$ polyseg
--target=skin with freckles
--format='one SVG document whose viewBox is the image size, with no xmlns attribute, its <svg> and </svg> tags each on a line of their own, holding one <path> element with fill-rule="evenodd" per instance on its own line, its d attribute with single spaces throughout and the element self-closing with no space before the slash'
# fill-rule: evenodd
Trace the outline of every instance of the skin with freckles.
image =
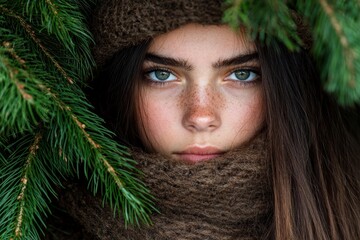
<svg viewBox="0 0 360 240">
<path fill-rule="evenodd" d="M 162 153 L 175 159 L 193 163 L 214 158 L 249 141 L 264 125 L 264 108 L 263 91 L 261 81 L 261 71 L 255 46 L 240 32 L 235 32 L 227 26 L 189 24 L 180 28 L 154 38 L 147 53 L 143 66 L 143 77 L 139 91 L 138 114 L 140 133 L 145 145 L 150 151 Z"/>
</svg>

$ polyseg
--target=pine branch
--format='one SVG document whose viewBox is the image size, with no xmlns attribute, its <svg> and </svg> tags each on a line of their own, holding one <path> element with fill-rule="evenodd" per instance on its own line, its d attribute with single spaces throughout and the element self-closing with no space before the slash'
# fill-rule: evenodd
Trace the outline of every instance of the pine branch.
<svg viewBox="0 0 360 240">
<path fill-rule="evenodd" d="M 57 111 L 55 119 L 50 128 L 51 136 L 48 138 L 53 140 L 52 145 L 61 150 L 61 153 L 72 158 L 67 160 L 73 162 L 69 163 L 75 169 L 79 169 L 80 164 L 84 165 L 83 169 L 86 177 L 88 177 L 92 187 L 92 191 L 95 193 L 100 189 L 106 190 L 103 196 L 105 201 L 110 203 L 114 210 L 121 210 L 126 223 L 135 223 L 139 224 L 141 222 L 150 223 L 149 215 L 152 211 L 156 211 L 151 200 L 152 198 L 149 192 L 138 179 L 139 173 L 134 166 L 134 161 L 130 159 L 127 149 L 121 146 L 110 138 L 114 135 L 102 126 L 103 121 L 94 114 L 87 110 L 89 106 L 86 102 L 85 98 L 80 89 L 75 89 L 74 85 L 72 91 L 68 92 L 63 90 L 59 96 L 50 93 L 57 106 Z M 73 94 L 76 94 L 77 98 L 74 103 Z M 67 99 L 71 99 L 73 102 L 63 102 Z M 67 136 L 61 138 L 56 136 Z M 61 84 L 56 85 L 61 88 Z"/>
<path fill-rule="evenodd" d="M 1 239 L 39 239 L 38 230 L 45 225 L 42 220 L 43 216 L 49 211 L 47 203 L 50 199 L 49 193 L 54 196 L 55 192 L 51 186 L 56 184 L 60 186 L 60 183 L 57 172 L 49 168 L 48 163 L 48 158 L 42 140 L 42 133 L 30 134 L 25 135 L 6 147 L 7 151 L 1 151 L 8 156 L 2 155 L 3 160 L 0 166 L 0 174 L 1 178 L 0 187 L 0 233 Z M 0 145 L 7 145 L 4 142 Z"/>
<path fill-rule="evenodd" d="M 21 179 L 21 189 L 20 193 L 16 199 L 20 202 L 19 206 L 20 204 L 18 215 L 16 219 L 15 237 L 18 238 L 22 236 L 22 232 L 23 226 L 22 227 L 24 215 L 25 195 L 28 179 L 29 171 L 31 167 L 32 162 L 36 156 L 36 152 L 39 147 L 39 144 L 42 136 L 38 133 L 35 137 L 34 143 L 30 146 L 30 152 L 25 164 L 23 177 Z"/>
<path fill-rule="evenodd" d="M 299 49 L 301 45 L 301 36 L 296 36 L 296 26 L 291 18 L 291 11 L 296 12 L 308 26 L 313 38 L 313 44 L 311 51 L 317 63 L 321 78 L 326 90 L 336 96 L 340 104 L 349 105 L 360 102 L 360 35 L 358 31 L 360 24 L 360 19 L 359 15 L 360 9 L 359 1 L 354 0 L 344 1 L 315 0 L 307 1 L 291 1 L 281 0 L 271 1 L 235 0 L 225 0 L 227 8 L 224 17 L 224 21 L 235 27 L 243 25 L 250 30 L 251 36 L 267 44 L 276 40 L 283 43 L 291 50 Z"/>
<path fill-rule="evenodd" d="M 344 32 L 339 21 L 335 15 L 334 9 L 332 8 L 326 0 L 319 0 L 320 3 L 327 16 L 329 17 L 333 28 L 334 29 L 342 47 L 344 52 L 345 59 L 347 70 L 349 71 L 350 77 L 347 84 L 351 87 L 355 87 L 355 73 L 354 62 L 355 58 L 354 53 L 351 48 L 349 42 L 349 41 Z"/>
<path fill-rule="evenodd" d="M 22 39 L 7 39 L 13 42 L 4 41 L 0 47 L 0 122 L 1 120 L 0 131 L 1 134 L 7 134 L 10 132 L 18 132 L 31 131 L 32 125 L 36 125 L 40 121 L 47 121 L 49 118 L 49 111 L 51 104 L 50 100 L 39 88 L 42 84 L 30 71 L 24 59 L 21 55 L 26 55 L 26 53 L 21 52 L 16 52 L 13 46 L 22 46 Z"/>
<path fill-rule="evenodd" d="M 16 14 L 12 11 L 1 5 L 0 6 L 0 10 L 4 13 L 14 18 L 19 21 L 19 22 L 23 28 L 42 51 L 50 60 L 58 70 L 64 77 L 68 82 L 72 84 L 74 79 L 70 78 L 66 72 L 49 52 L 46 47 L 42 44 L 41 40 L 36 36 L 35 32 L 31 26 L 31 25 L 26 22 L 22 17 Z"/>
<path fill-rule="evenodd" d="M 90 48 L 92 41 L 91 35 L 86 25 L 85 15 L 84 17 L 79 8 L 87 10 L 95 1 L 76 0 L 76 3 L 62 0 L 51 0 L 46 1 L 28 1 L 25 3 L 22 1 L 15 1 L 0 3 L 0 13 L 12 19 L 5 20 L 7 23 L 16 34 L 25 38 L 30 37 L 34 42 L 28 46 L 33 52 L 39 52 L 43 62 L 50 66 L 52 65 L 56 66 L 58 71 L 70 82 L 87 80 L 91 73 L 90 69 L 94 66 L 94 61 L 91 55 Z"/>
<path fill-rule="evenodd" d="M 90 72 L 85 70 L 94 66 L 94 62 L 88 50 L 92 40 L 91 35 L 85 24 L 85 19 L 80 10 L 80 6 L 84 8 L 94 4 L 95 0 L 78 0 L 77 3 L 61 0 L 48 0 L 44 1 L 27 1 L 26 13 L 29 17 L 29 19 L 37 24 L 45 27 L 49 35 L 52 35 L 65 47 L 70 58 L 68 58 L 78 71 L 79 75 L 78 78 L 86 80 Z M 71 59 L 82 59 L 82 61 L 71 61 Z"/>
<path fill-rule="evenodd" d="M 39 239 L 39 232 L 43 226 L 43 220 L 50 197 L 55 195 L 53 187 L 60 185 L 58 178 L 84 172 L 94 193 L 101 191 L 105 201 L 123 216 L 126 224 L 131 223 L 150 222 L 149 215 L 154 209 L 151 195 L 142 182 L 138 180 L 139 174 L 126 149 L 113 140 L 113 134 L 103 126 L 103 120 L 90 111 L 91 107 L 80 87 L 81 82 L 79 77 L 89 76 L 93 62 L 89 46 L 91 39 L 79 9 L 88 9 L 88 1 L 78 0 L 76 4 L 58 0 L 44 1 L 28 1 L 26 5 L 22 1 L 0 2 L 0 44 L 0 63 L 3 70 L 0 74 L 0 117 L 1 123 L 0 148 L 0 204 L 0 239 L 14 237 L 29 239 Z M 42 127 L 42 140 L 39 149 L 33 154 L 26 155 L 36 132 L 40 123 Z M 37 193 L 38 203 L 33 199 Z M 15 198 L 23 199 L 22 204 Z M 58 30 L 59 26 L 66 29 Z M 64 77 L 69 80 L 64 82 Z"/>
<path fill-rule="evenodd" d="M 314 55 L 317 60 L 318 67 L 320 70 L 325 89 L 336 96 L 340 104 L 349 105 L 360 101 L 360 54 L 360 35 L 357 30 L 360 24 L 360 19 L 358 15 L 360 8 L 354 1 L 339 1 L 335 3 L 331 3 L 325 0 L 298 3 L 297 6 L 307 20 L 312 29 L 313 35 L 315 40 L 312 49 Z"/>
<path fill-rule="evenodd" d="M 252 39 L 259 39 L 266 44 L 270 44 L 274 42 L 274 39 L 280 40 L 291 50 L 296 50 L 302 43 L 296 31 L 296 25 L 292 17 L 291 11 L 287 6 L 285 1 L 281 0 L 264 1 L 244 0 L 225 0 L 226 9 L 224 13 L 223 21 L 231 26 L 235 29 L 238 29 L 240 25 L 245 27 Z"/>
</svg>

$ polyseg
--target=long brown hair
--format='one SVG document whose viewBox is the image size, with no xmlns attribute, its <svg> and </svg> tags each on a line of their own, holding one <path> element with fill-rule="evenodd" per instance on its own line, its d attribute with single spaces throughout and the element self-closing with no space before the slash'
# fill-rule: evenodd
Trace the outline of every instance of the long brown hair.
<svg viewBox="0 0 360 240">
<path fill-rule="evenodd" d="M 113 56 L 97 75 L 97 76 L 93 81 L 89 89 L 89 97 L 99 115 L 100 115 L 104 118 L 106 123 L 117 135 L 119 141 L 126 145 L 139 147 L 143 147 L 139 132 L 136 123 L 136 108 L 137 94 L 139 86 L 139 79 L 141 78 L 143 62 L 150 42 L 146 41 L 141 44 L 123 49 L 123 50 Z"/>
<path fill-rule="evenodd" d="M 358 170 L 359 157 L 354 153 L 353 141 L 347 131 L 338 105 L 322 90 L 319 75 L 309 54 L 304 50 L 296 53 L 292 53 L 278 43 L 265 47 L 258 44 L 258 49 L 262 73 L 264 92 L 267 108 L 266 119 L 267 123 L 273 181 L 274 210 L 273 223 L 267 238 L 281 240 L 314 239 L 319 240 L 360 239 L 360 196 Z M 97 108 L 122 141 L 130 145 L 142 147 L 137 128 L 135 107 L 137 82 L 148 46 L 148 42 L 134 47 L 127 48 L 117 53 L 95 82 L 96 86 L 93 95 L 97 96 L 94 101 Z"/>
<path fill-rule="evenodd" d="M 321 88 L 320 78 L 313 61 L 306 51 L 291 53 L 279 44 L 274 44 L 269 47 L 263 47 L 258 44 L 258 49 L 262 71 L 264 92 L 267 106 L 267 122 L 273 178 L 274 206 L 274 231 L 275 239 L 315 239 L 319 240 L 352 239 L 360 239 L 360 199 L 358 171 L 359 156 L 355 155 L 355 142 L 348 133 L 338 105 Z"/>
</svg>

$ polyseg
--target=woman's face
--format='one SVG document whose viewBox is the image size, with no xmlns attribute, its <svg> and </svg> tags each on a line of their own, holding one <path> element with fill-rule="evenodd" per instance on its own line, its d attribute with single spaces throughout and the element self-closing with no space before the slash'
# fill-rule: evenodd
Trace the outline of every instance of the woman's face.
<svg viewBox="0 0 360 240">
<path fill-rule="evenodd" d="M 259 62 L 255 46 L 240 33 L 236 33 L 227 26 L 206 26 L 195 24 L 190 24 L 157 37 L 151 43 L 143 65 L 143 78 L 140 85 L 138 108 L 139 127 L 142 139 L 146 147 L 151 151 L 162 153 L 173 158 L 193 163 L 217 157 L 232 149 L 236 148 L 248 141 L 262 128 L 264 121 L 264 104 Z"/>
</svg>

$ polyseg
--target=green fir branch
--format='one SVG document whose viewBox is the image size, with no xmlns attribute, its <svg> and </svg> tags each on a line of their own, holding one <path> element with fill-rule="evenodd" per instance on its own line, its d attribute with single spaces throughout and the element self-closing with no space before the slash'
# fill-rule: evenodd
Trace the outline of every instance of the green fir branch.
<svg viewBox="0 0 360 240">
<path fill-rule="evenodd" d="M 5 134 L 17 132 L 31 131 L 33 125 L 37 124 L 41 121 L 48 121 L 49 117 L 49 111 L 51 108 L 51 103 L 49 98 L 41 90 L 42 83 L 31 73 L 32 68 L 28 68 L 34 66 L 33 61 L 29 66 L 22 56 L 27 54 L 20 50 L 23 45 L 23 41 L 18 39 L 6 39 L 11 41 L 11 42 L 5 40 L 0 47 L 0 123 L 0 134 Z M 15 46 L 19 48 L 19 51 L 15 50 Z M 5 32 L 0 29 L 1 33 Z"/>
<path fill-rule="evenodd" d="M 61 185 L 57 179 L 75 174 L 80 175 L 85 174 L 89 181 L 89 186 L 94 193 L 101 192 L 105 201 L 124 217 L 125 223 L 150 223 L 149 214 L 155 210 L 150 193 L 139 179 L 140 175 L 126 149 L 113 140 L 114 135 L 104 127 L 103 120 L 91 112 L 91 107 L 79 85 L 91 72 L 93 61 L 90 52 L 91 37 L 85 25 L 85 20 L 81 13 L 80 9 L 88 11 L 90 5 L 87 1 L 79 0 L 75 2 L 53 0 L 51 1 L 27 1 L 27 5 L 20 1 L 0 1 L 0 45 L 0 61 L 3 70 L 0 74 L 0 111 L 1 128 L 0 141 L 0 155 L 1 159 L 0 172 L 0 239 L 7 239 L 16 237 L 24 239 L 39 239 L 39 232 L 43 227 L 43 221 L 51 196 L 55 195 L 52 187 Z M 33 154 L 27 155 L 39 125 L 42 124 L 42 139 L 40 148 Z M 16 198 L 21 195 L 25 197 L 22 204 Z M 35 191 L 39 196 L 38 203 L 33 199 Z"/>
<path fill-rule="evenodd" d="M 316 41 L 314 41 L 313 51 L 315 58 L 319 59 L 318 63 L 322 73 L 322 78 L 326 89 L 337 97 L 339 103 L 344 105 L 360 101 L 360 36 L 358 30 L 360 21 L 355 21 L 350 12 L 335 11 L 334 7 L 327 0 L 319 0 L 317 7 L 313 2 L 312 11 L 314 15 L 314 10 L 318 10 L 316 18 L 308 16 L 310 22 L 314 29 L 313 34 Z M 308 15 L 311 13 L 304 12 Z"/>
<path fill-rule="evenodd" d="M 348 37 L 346 35 L 343 28 L 342 27 L 340 21 L 341 20 L 336 17 L 334 10 L 329 3 L 325 0 L 319 0 L 320 3 L 323 10 L 329 19 L 330 19 L 331 25 L 335 32 L 337 37 L 338 38 L 342 49 L 345 62 L 345 67 L 347 71 L 345 71 L 349 73 L 349 79 L 345 80 L 346 84 L 350 87 L 355 87 L 356 82 L 355 77 L 356 79 L 356 73 L 354 64 L 355 62 L 355 53 L 351 48 Z"/>
<path fill-rule="evenodd" d="M 36 34 L 32 26 L 26 22 L 26 20 L 22 17 L 11 10 L 7 8 L 2 5 L 0 5 L 0 11 L 6 14 L 6 15 L 16 19 L 19 23 L 24 31 L 28 34 L 36 45 L 42 52 L 52 63 L 68 82 L 72 84 L 73 82 L 73 78 L 69 76 L 62 66 L 61 66 L 55 58 L 43 44 L 39 37 Z"/>
<path fill-rule="evenodd" d="M 81 12 L 80 7 L 87 7 L 94 4 L 95 0 L 88 1 L 78 0 L 77 4 L 65 0 L 47 0 L 43 1 L 28 1 L 26 5 L 25 12 L 29 17 L 30 21 L 35 22 L 46 29 L 48 35 L 52 35 L 67 49 L 68 59 L 78 72 L 78 78 L 81 79 L 86 80 L 91 72 L 87 70 L 94 66 L 94 62 L 88 49 L 92 41 L 91 35 L 87 27 L 85 18 Z M 70 59 L 82 59 L 82 61 L 73 61 Z"/>
<path fill-rule="evenodd" d="M 302 43 L 301 39 L 297 34 L 296 29 L 296 25 L 292 17 L 292 13 L 291 11 L 283 0 L 260 1 L 250 0 L 225 0 L 226 9 L 224 13 L 223 21 L 236 29 L 240 26 L 244 26 L 247 31 L 252 38 L 253 39 L 258 39 L 266 44 L 270 44 L 274 42 L 274 40 L 279 40 L 285 44 L 290 50 L 297 50 Z"/>
<path fill-rule="evenodd" d="M 268 44 L 274 40 L 281 42 L 291 50 L 296 50 L 302 45 L 301 36 L 297 36 L 296 27 L 297 27 L 292 18 L 293 14 L 301 18 L 308 28 L 313 38 L 313 44 L 310 51 L 316 60 L 323 84 L 326 90 L 337 97 L 338 102 L 343 105 L 349 105 L 360 103 L 360 35 L 358 31 L 360 24 L 360 6 L 358 0 L 338 1 L 320 0 L 304 1 L 268 0 L 264 1 L 244 0 L 225 0 L 226 11 L 223 18 L 225 22 L 234 27 L 245 26 L 253 38 L 257 38 L 262 42 Z"/>
<path fill-rule="evenodd" d="M 56 104 L 56 116 L 50 127 L 50 133 L 51 145 L 57 149 L 61 149 L 61 153 L 65 156 L 71 156 L 71 160 L 67 157 L 68 164 L 80 174 L 79 169 L 82 168 L 85 175 L 89 180 L 92 192 L 96 193 L 101 189 L 105 202 L 109 202 L 114 211 L 118 211 L 124 218 L 126 224 L 131 224 L 150 223 L 149 214 L 155 210 L 151 195 L 143 183 L 138 180 L 139 174 L 138 170 L 134 167 L 135 163 L 130 157 L 128 150 L 120 145 L 112 139 L 113 135 L 110 131 L 103 127 L 103 120 L 88 110 L 90 106 L 87 102 L 81 90 L 72 85 L 72 91 L 66 91 L 59 82 L 56 87 L 64 89 L 57 95 L 50 93 Z"/>
<path fill-rule="evenodd" d="M 40 239 L 39 230 L 44 227 L 43 217 L 49 212 L 48 203 L 51 197 L 55 195 L 55 190 L 51 187 L 55 185 L 60 185 L 58 174 L 54 169 L 49 167 L 49 160 L 46 148 L 43 148 L 44 144 L 41 132 L 34 134 L 26 134 L 6 146 L 7 151 L 2 151 L 2 156 L 6 159 L 1 162 L 0 169 L 0 174 L 1 178 L 0 185 L 0 239 Z M 7 145 L 4 142 L 0 145 Z"/>
<path fill-rule="evenodd" d="M 7 23 L 11 28 L 15 34 L 32 39 L 34 41 L 27 47 L 33 52 L 39 52 L 41 59 L 46 65 L 55 67 L 70 84 L 76 81 L 84 82 L 91 74 L 91 68 L 95 66 L 91 53 L 89 45 L 93 43 L 91 35 L 86 25 L 85 17 L 81 14 L 79 5 L 66 1 L 61 1 L 49 0 L 47 1 L 28 1 L 25 5 L 22 1 L 6 2 L 0 5 L 0 13 L 8 17 Z M 85 3 L 80 5 L 89 5 L 92 1 Z"/>
</svg>

